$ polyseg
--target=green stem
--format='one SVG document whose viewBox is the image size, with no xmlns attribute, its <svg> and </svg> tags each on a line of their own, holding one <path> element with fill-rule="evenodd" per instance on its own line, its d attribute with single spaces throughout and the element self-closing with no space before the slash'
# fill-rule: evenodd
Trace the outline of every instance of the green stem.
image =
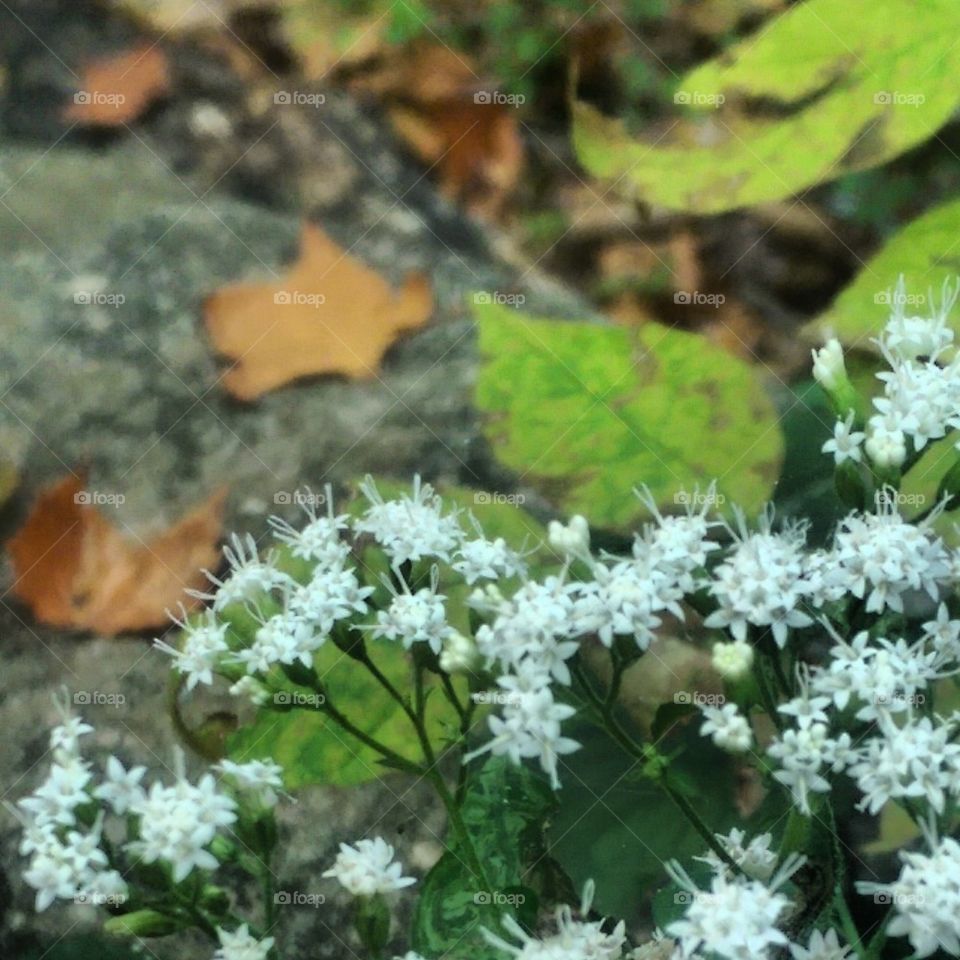
<svg viewBox="0 0 960 960">
<path fill-rule="evenodd" d="M 415 775 L 422 776 L 425 772 L 423 768 L 385 746 L 357 727 L 343 714 L 330 703 L 329 699 L 325 699 L 323 705 L 319 708 L 343 729 L 388 760 L 395 766 Z"/>
<path fill-rule="evenodd" d="M 604 727 L 617 743 L 624 749 L 627 754 L 644 763 L 648 763 L 651 758 L 648 752 L 625 731 L 614 715 L 613 710 L 613 702 L 608 697 L 602 698 L 597 694 L 587 677 L 578 655 L 570 663 L 571 672 L 583 689 L 589 701 L 603 720 Z M 741 869 L 717 839 L 713 832 L 686 798 L 667 783 L 663 775 L 653 778 L 658 785 L 667 795 L 709 847 L 719 858 L 737 874 L 743 873 Z"/>
<path fill-rule="evenodd" d="M 839 917 L 845 937 L 860 960 L 865 960 L 870 952 L 865 949 L 846 900 L 841 885 L 836 884 L 834 898 L 834 907 Z"/>
</svg>

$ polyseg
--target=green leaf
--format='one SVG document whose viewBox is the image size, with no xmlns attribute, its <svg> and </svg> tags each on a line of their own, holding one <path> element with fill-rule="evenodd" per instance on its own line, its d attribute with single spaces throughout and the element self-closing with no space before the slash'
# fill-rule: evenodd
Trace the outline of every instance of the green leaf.
<svg viewBox="0 0 960 960">
<path fill-rule="evenodd" d="M 625 528 L 647 513 L 631 489 L 645 483 L 659 503 L 675 510 L 675 495 L 717 479 L 719 493 L 750 511 L 758 509 L 770 493 L 780 465 L 782 442 L 773 406 L 751 367 L 700 337 L 651 323 L 635 329 L 580 323 L 566 323 L 531 317 L 499 304 L 475 305 L 483 363 L 476 390 L 476 405 L 488 415 L 485 431 L 501 461 L 538 485 L 568 513 L 582 513 L 597 526 Z"/>
<path fill-rule="evenodd" d="M 679 80 L 676 99 L 690 104 L 688 121 L 675 123 L 665 145 L 662 139 L 641 142 L 631 138 L 621 123 L 604 117 L 586 103 L 574 103 L 573 143 L 580 162 L 591 175 L 617 181 L 618 189 L 671 209 L 715 213 L 784 198 L 845 173 L 878 165 L 927 139 L 949 119 L 960 99 L 953 46 L 960 23 L 960 7 L 952 0 L 805 0 L 767 23 L 761 30 Z M 748 108 L 763 103 L 763 112 Z"/>
<path fill-rule="evenodd" d="M 929 307 L 925 300 L 931 293 L 938 294 L 944 281 L 953 281 L 960 273 L 960 247 L 956 244 L 960 230 L 960 201 L 953 201 L 932 209 L 897 233 L 867 262 L 855 280 L 845 288 L 826 312 L 806 327 L 804 332 L 820 341 L 830 332 L 848 346 L 872 350 L 877 349 L 869 340 L 880 333 L 889 316 L 892 296 L 899 277 L 904 276 L 907 298 L 921 298 L 919 302 L 908 300 L 905 307 L 907 313 L 927 314 Z"/>
<path fill-rule="evenodd" d="M 584 724 L 567 733 L 583 744 L 583 749 L 564 759 L 558 811 L 551 821 L 548 837 L 551 850 L 578 889 L 591 877 L 596 883 L 596 910 L 605 915 L 623 917 L 629 925 L 636 923 L 653 891 L 667 882 L 662 862 L 672 858 L 683 859 L 704 854 L 705 843 L 657 784 L 639 776 L 639 767 L 601 729 Z M 738 824 L 734 806 L 735 776 L 731 759 L 699 735 L 697 723 L 679 724 L 657 747 L 664 755 L 680 751 L 671 764 L 671 776 L 691 784 L 694 805 L 712 831 L 723 832 Z M 584 825 L 588 823 L 589 841 L 584 842 Z"/>
<path fill-rule="evenodd" d="M 412 948 L 426 956 L 468 956 L 475 960 L 502 960 L 502 952 L 491 947 L 481 936 L 481 925 L 499 934 L 501 918 L 509 913 L 526 918 L 536 895 L 529 885 L 525 872 L 543 858 L 542 830 L 546 818 L 556 805 L 554 794 L 541 776 L 504 758 L 491 758 L 475 773 L 470 775 L 461 815 L 492 889 L 479 889 L 456 841 L 431 870 L 422 884 L 413 919 Z"/>
<path fill-rule="evenodd" d="M 819 545 L 825 544 L 836 523 L 847 513 L 837 494 L 834 476 L 835 470 L 833 457 L 822 452 L 822 445 L 832 436 L 835 419 L 822 388 L 812 380 L 797 385 L 783 394 L 781 406 L 781 422 L 786 442 L 785 458 L 774 501 L 779 518 L 807 519 L 810 523 L 808 542 Z"/>
<path fill-rule="evenodd" d="M 285 712 L 260 709 L 253 724 L 240 729 L 228 739 L 228 756 L 237 761 L 269 757 L 283 766 L 286 786 L 290 789 L 313 783 L 353 785 L 374 779 L 384 773 L 379 754 L 342 729 L 319 710 L 295 709 Z M 413 729 L 403 711 L 363 666 L 328 642 L 316 654 L 314 666 L 333 704 L 364 732 L 414 763 L 420 761 Z M 400 691 L 410 689 L 409 655 L 397 644 L 379 640 L 366 641 L 372 659 Z M 453 734 L 458 717 L 444 696 L 438 692 L 427 699 L 426 717 L 432 743 Z M 427 677 L 428 687 L 434 678 Z"/>
</svg>

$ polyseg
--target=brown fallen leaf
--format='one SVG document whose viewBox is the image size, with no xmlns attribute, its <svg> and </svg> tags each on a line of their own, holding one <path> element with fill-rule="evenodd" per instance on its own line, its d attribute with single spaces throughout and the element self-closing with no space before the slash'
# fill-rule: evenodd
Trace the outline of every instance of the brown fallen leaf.
<svg viewBox="0 0 960 960">
<path fill-rule="evenodd" d="M 481 78 L 469 57 L 439 44 L 418 42 L 405 45 L 383 48 L 369 70 L 352 69 L 346 85 L 354 92 L 374 95 L 385 104 L 394 130 L 423 164 L 431 168 L 443 192 L 452 199 L 463 203 L 473 214 L 492 218 L 500 215 L 522 172 L 524 155 L 515 101 Z"/>
<path fill-rule="evenodd" d="M 149 106 L 169 92 L 170 80 L 167 58 L 161 49 L 155 45 L 141 44 L 133 49 L 92 61 L 85 66 L 72 102 L 61 112 L 64 120 L 88 126 L 113 127 L 128 123 L 142 115 Z"/>
<path fill-rule="evenodd" d="M 48 625 L 90 631 L 109 636 L 166 625 L 166 611 L 183 602 L 188 607 L 196 603 L 182 593 L 187 588 L 201 589 L 206 581 L 201 569 L 216 566 L 226 488 L 219 490 L 161 534 L 144 543 L 123 533 L 87 501 L 84 476 L 69 476 L 42 492 L 25 522 L 8 544 L 16 579 L 11 592 L 28 606 L 37 620 Z"/>
<path fill-rule="evenodd" d="M 398 292 L 382 277 L 343 250 L 317 226 L 304 223 L 299 258 L 277 282 L 232 284 L 213 293 L 204 304 L 204 320 L 215 349 L 235 362 L 222 379 L 229 393 L 247 401 L 302 376 L 326 373 L 344 374 L 356 378 L 374 377 L 384 354 L 400 333 L 423 326 L 432 314 L 432 294 L 426 277 L 412 273 Z"/>
</svg>

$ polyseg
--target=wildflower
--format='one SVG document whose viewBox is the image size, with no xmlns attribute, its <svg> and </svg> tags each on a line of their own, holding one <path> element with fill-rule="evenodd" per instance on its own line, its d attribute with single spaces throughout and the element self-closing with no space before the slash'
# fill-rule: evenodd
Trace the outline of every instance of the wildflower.
<svg viewBox="0 0 960 960">
<path fill-rule="evenodd" d="M 846 960 L 851 954 L 851 947 L 840 944 L 837 932 L 833 929 L 828 930 L 825 935 L 821 930 L 814 929 L 811 933 L 806 948 L 792 943 L 789 948 L 792 960 Z"/>
<path fill-rule="evenodd" d="M 354 845 L 340 843 L 340 851 L 333 866 L 321 875 L 334 878 L 354 896 L 371 896 L 401 889 L 416 882 L 414 878 L 402 876 L 403 868 L 399 862 L 394 860 L 394 848 L 381 837 L 370 839 L 361 839 Z"/>
<path fill-rule="evenodd" d="M 226 637 L 228 626 L 224 623 L 218 623 L 211 609 L 191 621 L 185 609 L 181 603 L 181 618 L 171 617 L 181 630 L 180 647 L 175 647 L 156 638 L 153 646 L 172 657 L 174 669 L 186 676 L 186 687 L 189 692 L 199 684 L 210 685 L 213 681 L 213 674 L 219 663 L 222 655 L 230 651 Z"/>
<path fill-rule="evenodd" d="M 713 741 L 718 747 L 733 753 L 741 753 L 749 750 L 753 743 L 752 731 L 748 720 L 739 713 L 736 704 L 728 703 L 720 707 L 703 706 L 702 710 L 705 720 L 699 731 L 704 736 L 711 736 Z"/>
<path fill-rule="evenodd" d="M 443 595 L 437 593 L 439 574 L 435 566 L 432 573 L 430 586 L 411 593 L 404 583 L 405 592 L 396 593 L 386 609 L 378 611 L 376 622 L 371 628 L 374 635 L 392 641 L 400 641 L 408 651 L 416 642 L 426 642 L 435 654 L 439 654 L 445 641 L 453 631 L 447 622 Z"/>
<path fill-rule="evenodd" d="M 357 532 L 370 533 L 384 549 L 395 568 L 406 562 L 415 562 L 428 556 L 447 562 L 463 538 L 456 510 L 444 516 L 442 501 L 429 484 L 422 483 L 419 475 L 414 478 L 412 497 L 405 495 L 395 500 L 384 501 L 371 477 L 366 478 L 360 488 L 370 504 L 363 517 L 353 525 Z"/>
<path fill-rule="evenodd" d="M 739 514 L 739 531 L 734 533 L 737 542 L 731 553 L 717 568 L 709 588 L 718 603 L 718 609 L 704 620 L 707 627 L 729 628 L 736 640 L 746 640 L 747 626 L 770 627 L 777 645 L 781 648 L 785 646 L 789 629 L 808 626 L 814 620 L 800 608 L 811 599 L 812 585 L 806 574 L 803 551 L 806 529 L 801 523 L 789 526 L 779 535 L 772 532 L 772 513 L 768 511 L 761 516 L 759 530 L 754 534 L 747 533 L 744 516 Z"/>
<path fill-rule="evenodd" d="M 171 865 L 174 882 L 181 882 L 195 869 L 214 870 L 219 863 L 207 848 L 221 827 L 229 826 L 236 820 L 235 803 L 230 797 L 217 792 L 213 775 L 205 774 L 196 785 L 190 784 L 184 777 L 182 753 L 177 753 L 178 778 L 173 787 L 154 782 L 144 798 L 130 806 L 131 812 L 139 818 L 139 838 L 126 846 L 148 864 L 162 859 Z"/>
<path fill-rule="evenodd" d="M 228 563 L 229 574 L 224 581 L 208 571 L 204 571 L 207 578 L 217 589 L 212 593 L 192 590 L 185 591 L 191 596 L 206 601 L 212 601 L 214 611 L 219 612 L 231 604 L 255 601 L 273 589 L 288 587 L 293 584 L 292 578 L 275 566 L 273 556 L 268 554 L 265 559 L 260 559 L 256 542 L 248 533 L 244 538 L 234 533 L 222 551 Z"/>
<path fill-rule="evenodd" d="M 132 807 L 143 802 L 145 795 L 140 783 L 146 771 L 145 766 L 136 766 L 126 770 L 122 764 L 115 756 L 110 756 L 107 761 L 104 781 L 93 790 L 94 796 L 107 802 L 117 815 L 123 815 Z"/>
<path fill-rule="evenodd" d="M 230 932 L 218 927 L 216 933 L 221 945 L 214 954 L 213 960 L 267 960 L 268 955 L 274 943 L 274 937 L 267 937 L 259 941 L 251 935 L 247 924 L 243 924 L 235 930 Z"/>
<path fill-rule="evenodd" d="M 624 922 L 620 921 L 609 934 L 603 931 L 604 921 L 575 920 L 569 905 L 560 905 L 553 916 L 557 931 L 542 938 L 531 937 L 513 917 L 507 916 L 502 921 L 504 928 L 519 941 L 519 945 L 510 942 L 481 927 L 482 933 L 489 944 L 521 960 L 611 960 L 621 960 L 626 939 Z M 594 892 L 593 880 L 585 884 L 579 912 L 581 917 L 589 916 Z"/>
<path fill-rule="evenodd" d="M 901 851 L 900 856 L 904 864 L 897 880 L 888 884 L 860 882 L 856 885 L 861 893 L 885 894 L 887 901 L 893 903 L 894 915 L 887 928 L 888 936 L 907 936 L 915 956 L 922 958 L 941 950 L 954 956 L 960 955 L 960 937 L 956 919 L 960 911 L 960 843 L 948 836 L 938 840 L 928 835 L 927 840 L 932 849 L 930 853 Z"/>
<path fill-rule="evenodd" d="M 832 454 L 835 462 L 838 465 L 848 460 L 857 463 L 862 461 L 861 446 L 865 437 L 865 433 L 853 430 L 854 412 L 850 411 L 845 420 L 839 421 L 835 424 L 833 437 L 825 442 L 821 448 L 822 452 Z"/>
<path fill-rule="evenodd" d="M 240 791 L 251 796 L 259 805 L 272 808 L 278 802 L 278 794 L 283 792 L 283 767 L 271 760 L 256 760 L 240 763 L 226 759 L 217 764 L 216 768 L 233 782 Z"/>
<path fill-rule="evenodd" d="M 776 926 L 790 907 L 790 900 L 777 890 L 804 863 L 802 857 L 787 859 L 767 883 L 739 876 L 714 875 L 709 891 L 700 891 L 676 861 L 667 862 L 666 871 L 678 885 L 693 896 L 683 918 L 670 924 L 665 931 L 677 940 L 682 957 L 694 955 L 703 950 L 727 960 L 753 960 L 772 956 L 775 949 L 788 943 L 787 936 Z"/>
</svg>

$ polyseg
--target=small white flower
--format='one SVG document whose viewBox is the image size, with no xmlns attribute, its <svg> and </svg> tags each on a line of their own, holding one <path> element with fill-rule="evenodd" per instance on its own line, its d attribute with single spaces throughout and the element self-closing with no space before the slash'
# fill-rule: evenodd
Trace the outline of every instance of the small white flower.
<svg viewBox="0 0 960 960">
<path fill-rule="evenodd" d="M 243 924 L 232 932 L 217 928 L 217 935 L 220 942 L 220 946 L 213 956 L 213 960 L 266 960 L 269 953 L 274 943 L 274 937 L 268 937 L 258 941 L 249 932 L 247 924 Z"/>
<path fill-rule="evenodd" d="M 232 781 L 240 791 L 251 795 L 260 805 L 271 808 L 275 806 L 278 800 L 278 795 L 283 792 L 283 767 L 271 760 L 256 760 L 240 763 L 225 759 L 214 767 Z"/>
<path fill-rule="evenodd" d="M 837 932 L 833 929 L 828 930 L 826 934 L 816 929 L 811 932 L 806 948 L 794 943 L 789 947 L 792 960 L 847 960 L 851 952 L 851 947 L 840 944 Z"/>
<path fill-rule="evenodd" d="M 186 687 L 188 691 L 194 689 L 198 683 L 206 685 L 212 684 L 213 676 L 222 656 L 230 650 L 226 638 L 228 627 L 226 623 L 218 623 L 212 610 L 206 611 L 192 621 L 181 603 L 181 618 L 170 617 L 182 630 L 180 646 L 176 647 L 158 639 L 154 640 L 154 646 L 172 657 L 174 669 L 186 676 Z"/>
<path fill-rule="evenodd" d="M 231 695 L 242 699 L 246 699 L 256 706 L 261 706 L 267 703 L 270 697 L 268 689 L 253 676 L 245 675 L 228 688 Z"/>
<path fill-rule="evenodd" d="M 110 756 L 107 761 L 104 782 L 95 788 L 94 796 L 107 802 L 117 815 L 123 815 L 133 806 L 142 802 L 145 796 L 144 790 L 140 783 L 146 771 L 145 766 L 136 766 L 127 770 L 115 756 Z"/>
<path fill-rule="evenodd" d="M 865 433 L 858 431 L 853 431 L 854 414 L 851 410 L 844 421 L 837 421 L 834 427 L 833 437 L 822 445 L 822 452 L 832 454 L 837 465 L 848 460 L 857 463 L 862 462 L 861 447 L 865 437 Z"/>
<path fill-rule="evenodd" d="M 437 593 L 438 577 L 435 567 L 430 587 L 421 589 L 415 593 L 405 592 L 395 594 L 386 609 L 378 611 L 376 623 L 370 627 L 374 635 L 392 641 L 400 641 L 408 651 L 417 642 L 427 643 L 435 654 L 439 654 L 444 644 L 454 631 L 447 622 L 443 595 Z"/>
<path fill-rule="evenodd" d="M 705 721 L 699 730 L 702 736 L 710 736 L 715 744 L 722 749 L 734 753 L 741 753 L 750 749 L 753 743 L 752 731 L 748 720 L 739 713 L 735 703 L 728 703 L 720 707 L 707 706 L 702 708 Z"/>
<path fill-rule="evenodd" d="M 333 866 L 321 875 L 334 878 L 354 896 L 371 896 L 403 888 L 416 882 L 415 878 L 402 876 L 403 868 L 399 862 L 394 860 L 394 848 L 381 837 L 362 839 L 352 845 L 341 843 L 339 853 Z"/>
</svg>

